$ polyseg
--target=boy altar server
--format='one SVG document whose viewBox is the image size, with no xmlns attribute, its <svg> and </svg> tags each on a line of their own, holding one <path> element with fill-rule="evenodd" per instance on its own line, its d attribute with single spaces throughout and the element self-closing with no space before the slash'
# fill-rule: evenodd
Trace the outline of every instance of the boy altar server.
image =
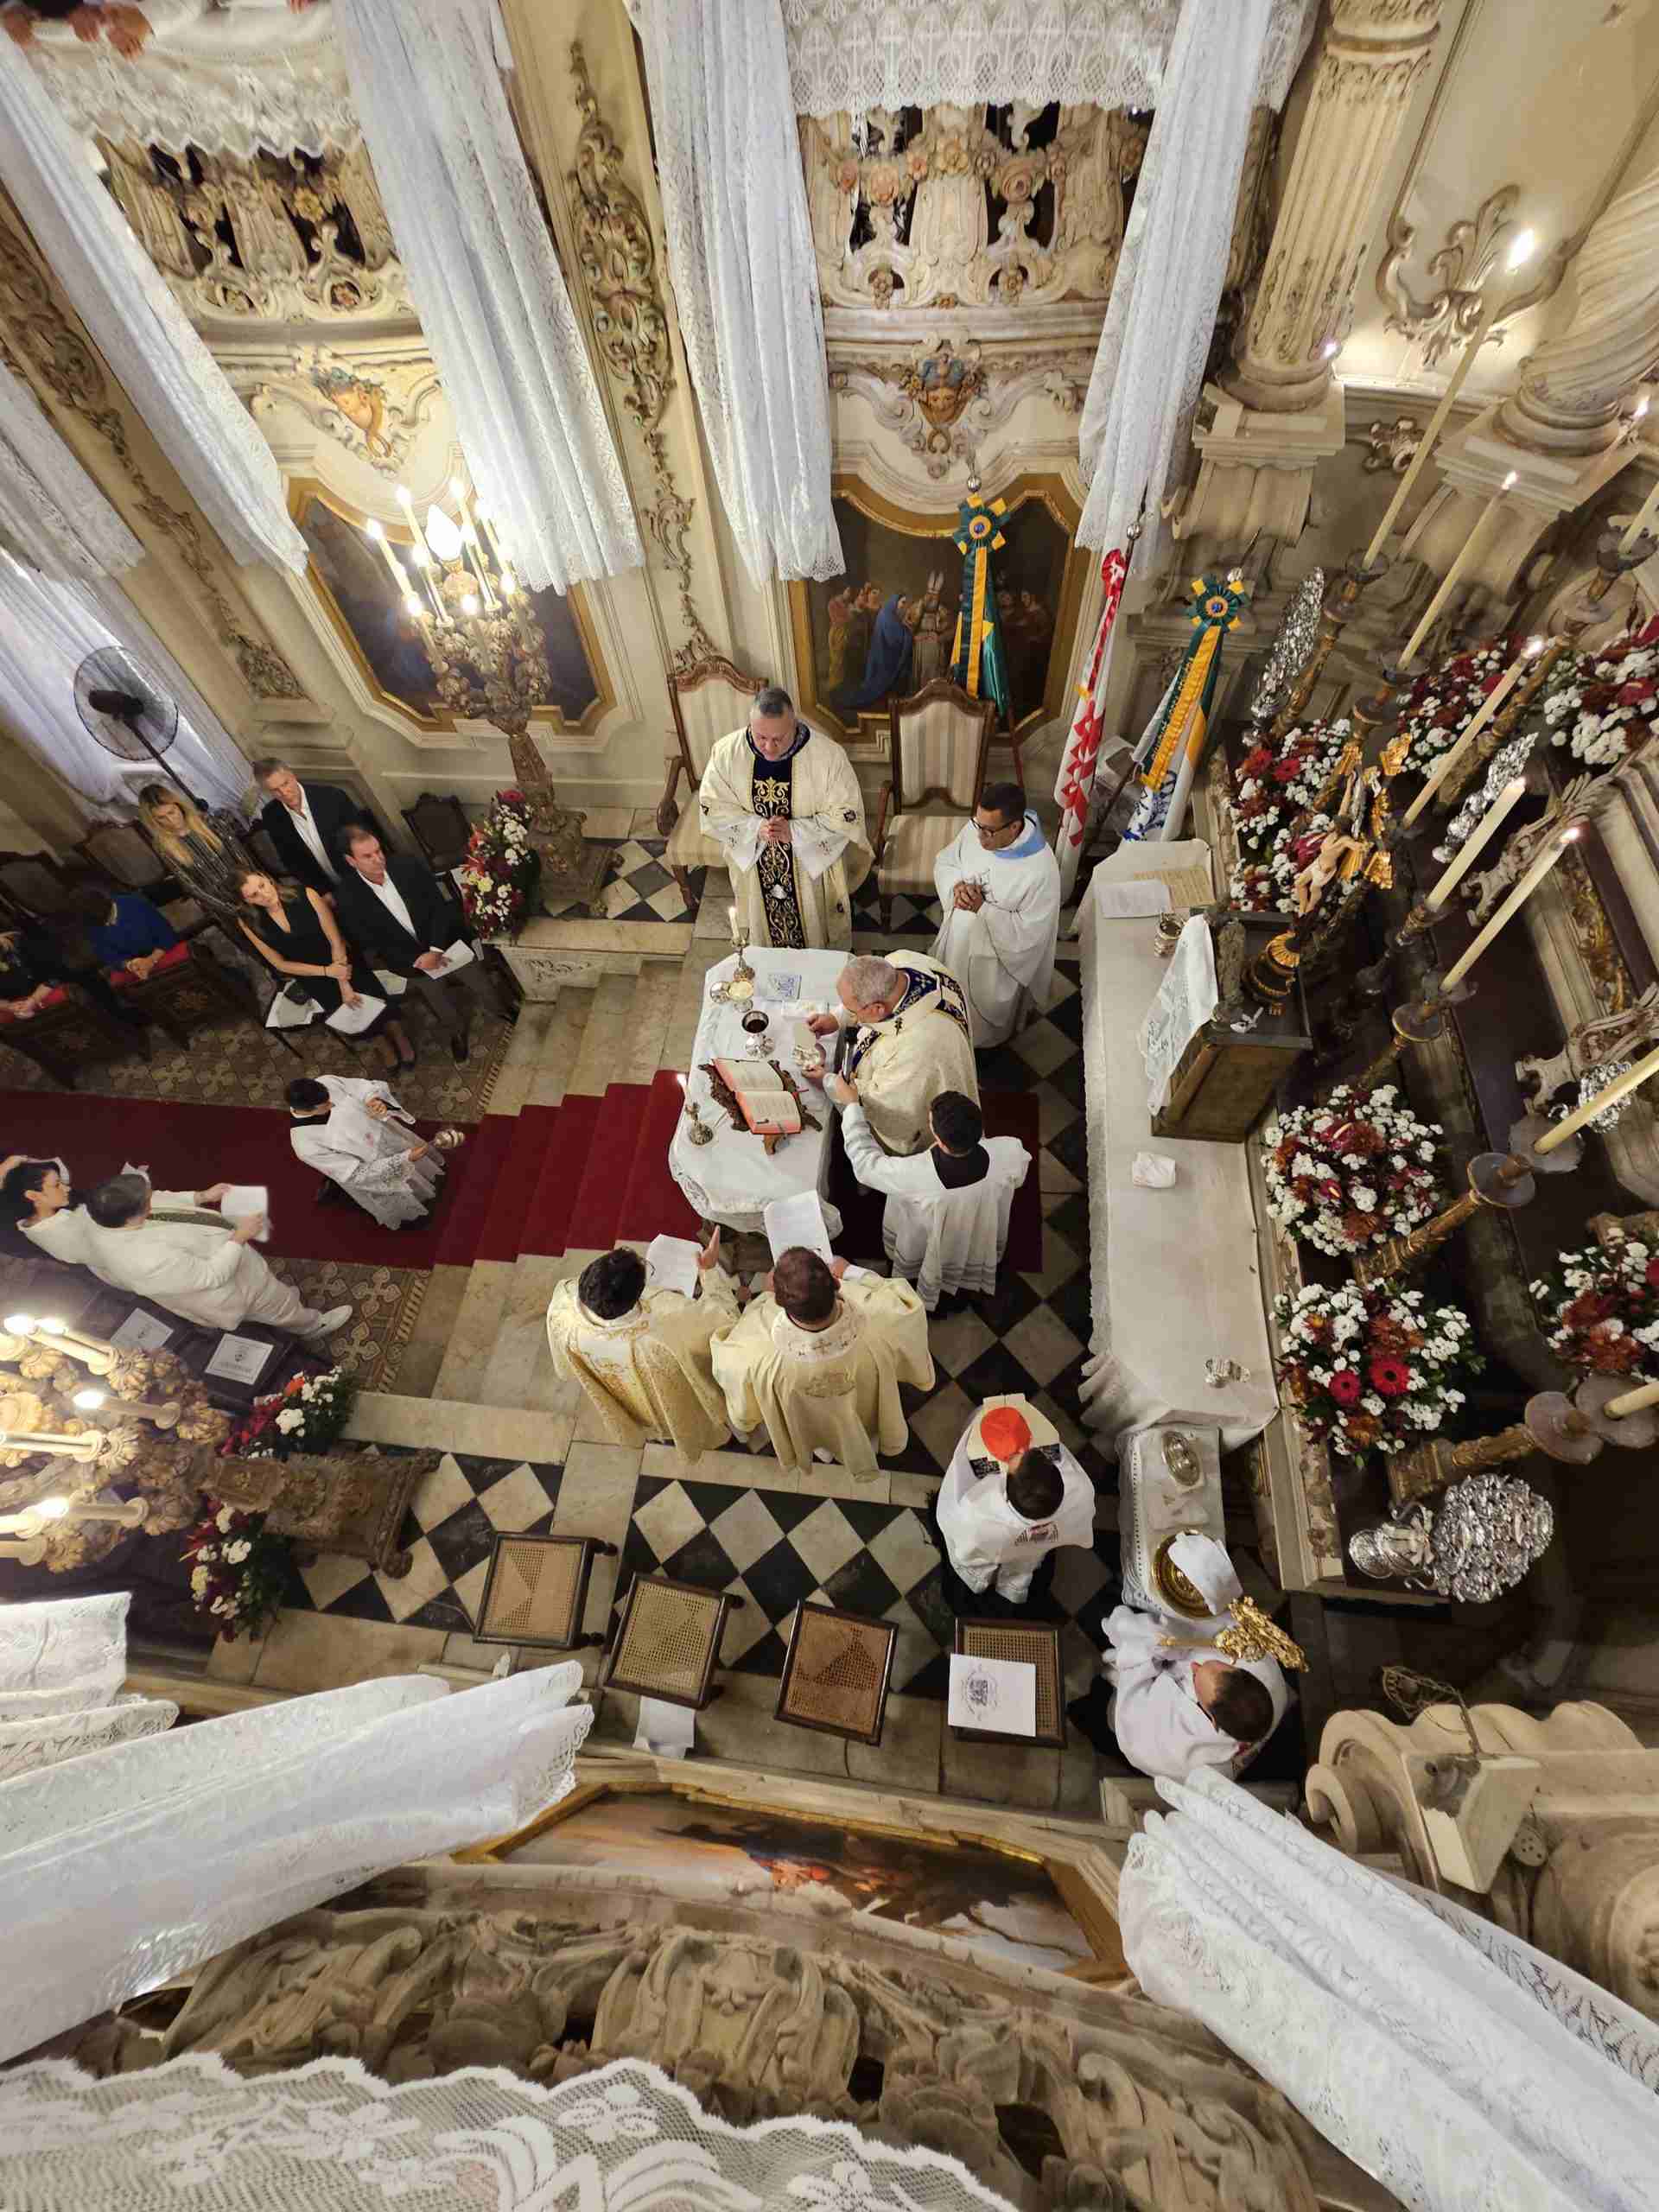
<svg viewBox="0 0 1659 2212">
<path fill-rule="evenodd" d="M 938 1094 L 950 1090 L 978 1101 L 978 1085 L 966 999 L 958 982 L 929 955 L 898 953 L 887 959 L 866 955 L 850 959 L 837 980 L 838 1012 L 808 1015 L 807 1025 L 820 1039 L 831 1040 L 843 1026 L 854 1030 L 839 1072 L 853 1088 L 876 1142 L 888 1154 L 904 1156 L 926 1150 L 933 1141 L 928 1110 Z"/>
<path fill-rule="evenodd" d="M 1036 1569 L 1045 1555 L 1065 1545 L 1093 1548 L 1096 1497 L 1092 1482 L 1046 1419 L 1025 1396 L 988 1399 L 959 1441 L 938 1497 L 938 1520 L 952 1568 L 971 1592 L 981 1596 L 991 1589 L 1011 1606 L 1027 1603 Z"/>
<path fill-rule="evenodd" d="M 730 1440 L 723 1398 L 710 1366 L 709 1339 L 737 1315 L 736 1285 L 721 1265 L 718 1227 L 698 1258 L 699 1294 L 695 1300 L 671 1288 L 647 1289 L 645 1264 L 633 1250 L 621 1246 L 590 1262 L 577 1279 L 556 1284 L 545 1316 L 550 1349 L 556 1371 L 577 1382 L 608 1438 L 635 1451 L 648 1440 L 671 1443 L 688 1464 Z"/>
<path fill-rule="evenodd" d="M 944 917 L 931 954 L 961 981 L 968 996 L 976 1047 L 1001 1045 L 1046 1006 L 1052 978 L 1062 896 L 1058 864 L 1019 785 L 1010 782 L 988 785 L 971 820 L 935 861 L 935 885 Z"/>
<path fill-rule="evenodd" d="M 442 1152 L 414 1134 L 413 1117 L 401 1106 L 384 1081 L 325 1075 L 320 1078 L 299 1077 L 289 1084 L 286 1095 L 292 1122 L 289 1141 L 296 1156 L 333 1180 L 381 1225 L 393 1229 L 418 1221 L 429 1213 L 445 1169 Z"/>
<path fill-rule="evenodd" d="M 724 1389 L 731 1426 L 746 1439 L 762 1423 L 782 1465 L 798 1469 L 818 1459 L 838 1461 L 861 1480 L 875 1478 L 878 1454 L 901 1452 L 909 1434 L 898 1388 L 901 1381 L 926 1390 L 934 1383 L 925 1312 L 909 1285 L 888 1281 L 795 1246 L 779 1256 L 768 1288 L 714 1339 L 714 1374 Z"/>
</svg>

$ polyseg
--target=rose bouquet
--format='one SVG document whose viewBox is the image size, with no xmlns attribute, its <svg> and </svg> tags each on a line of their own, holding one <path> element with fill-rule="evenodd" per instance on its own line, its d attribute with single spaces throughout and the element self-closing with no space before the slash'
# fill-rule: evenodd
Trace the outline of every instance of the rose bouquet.
<svg viewBox="0 0 1659 2212">
<path fill-rule="evenodd" d="M 1311 808 L 1326 785 L 1351 731 L 1346 719 L 1327 724 L 1315 721 L 1291 729 L 1277 742 L 1263 737 L 1236 766 L 1230 810 L 1237 836 L 1239 857 L 1229 890 L 1234 903 L 1249 911 L 1291 911 L 1290 886 L 1295 873 L 1311 856 L 1331 823 L 1319 816 L 1296 843 L 1305 853 L 1299 860 L 1293 852 L 1287 833 L 1298 817 Z"/>
<path fill-rule="evenodd" d="M 1624 1239 L 1605 1249 L 1597 1244 L 1562 1252 L 1549 1275 L 1531 1283 L 1530 1289 L 1543 1318 L 1549 1347 L 1567 1364 L 1597 1373 L 1659 1381 L 1659 1256 L 1649 1244 L 1635 1239 Z"/>
<path fill-rule="evenodd" d="M 264 1514 L 219 1505 L 188 1534 L 183 1557 L 192 1566 L 191 1586 L 194 1608 L 227 1641 L 244 1632 L 256 1633 L 280 1607 L 288 1581 L 292 1549 L 287 1538 L 266 1529 Z"/>
<path fill-rule="evenodd" d="M 470 925 L 490 935 L 512 934 L 524 920 L 541 863 L 531 838 L 529 805 L 523 793 L 516 789 L 496 792 L 486 821 L 472 830 L 467 853 L 458 871 L 464 912 Z"/>
<path fill-rule="evenodd" d="M 1430 1218 L 1440 1199 L 1435 1164 L 1442 1128 L 1420 1121 L 1391 1084 L 1361 1096 L 1346 1086 L 1335 1090 L 1325 1103 L 1281 1113 L 1267 1128 L 1263 1147 L 1269 1212 L 1300 1240 L 1335 1256 L 1363 1251 Z"/>
<path fill-rule="evenodd" d="M 1482 1363 L 1472 1345 L 1471 1321 L 1455 1305 L 1427 1306 L 1423 1294 L 1382 1282 L 1363 1287 L 1351 1282 L 1333 1289 L 1310 1284 L 1293 1298 L 1281 1294 L 1274 1306 L 1283 1346 L 1280 1376 L 1306 1433 L 1348 1458 L 1358 1458 L 1373 1450 L 1392 1455 L 1440 1428 L 1446 1414 L 1465 1402 L 1452 1377 L 1477 1371 Z"/>
<path fill-rule="evenodd" d="M 1545 692 L 1543 716 L 1555 745 L 1568 747 L 1574 757 L 1593 766 L 1614 764 L 1659 729 L 1659 619 L 1599 652 L 1563 658 L 1553 671 Z"/>
<path fill-rule="evenodd" d="M 1502 636 L 1472 650 L 1460 653 L 1417 679 L 1408 694 L 1398 728 L 1398 737 L 1410 741 L 1403 764 L 1404 771 L 1425 773 L 1459 739 L 1514 659 L 1516 649 Z"/>
<path fill-rule="evenodd" d="M 321 1374 L 296 1374 L 281 1391 L 256 1398 L 252 1409 L 220 1449 L 226 1456 L 285 1458 L 294 1452 L 322 1452 L 340 1435 L 348 1420 L 356 1392 L 338 1367 Z"/>
</svg>

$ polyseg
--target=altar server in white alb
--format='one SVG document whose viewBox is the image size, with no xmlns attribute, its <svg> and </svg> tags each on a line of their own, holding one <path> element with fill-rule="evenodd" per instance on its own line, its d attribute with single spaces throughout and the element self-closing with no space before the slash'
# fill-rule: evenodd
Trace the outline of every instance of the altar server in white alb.
<svg viewBox="0 0 1659 2212">
<path fill-rule="evenodd" d="M 292 1121 L 289 1141 L 296 1156 L 332 1179 L 383 1226 L 395 1228 L 418 1221 L 429 1213 L 445 1170 L 442 1152 L 414 1134 L 413 1119 L 383 1081 L 324 1075 L 321 1078 L 300 1077 L 290 1083 L 286 1094 Z"/>
<path fill-rule="evenodd" d="M 940 1091 L 928 1107 L 931 1148 L 904 1158 L 889 1155 L 877 1143 L 853 1085 L 832 1074 L 826 1077 L 826 1093 L 842 1110 L 842 1135 L 849 1161 L 861 1185 L 887 1193 L 883 1225 L 884 1244 L 894 1274 L 913 1281 L 924 1306 L 932 1313 L 943 1294 L 991 1295 L 1007 1243 L 1013 1198 L 1029 1173 L 1030 1154 L 1018 1138 L 984 1138 L 982 1116 L 977 1102 L 957 1091 Z"/>
<path fill-rule="evenodd" d="M 1027 1603 L 1037 1567 L 1047 1554 L 1066 1545 L 1093 1548 L 1096 1497 L 1092 1483 L 1046 1418 L 1024 1396 L 988 1399 L 959 1441 L 938 1497 L 937 1515 L 951 1566 L 969 1591 L 979 1596 L 991 1590 L 1012 1606 Z"/>
<path fill-rule="evenodd" d="M 1231 1779 L 1239 1777 L 1287 1711 L 1290 1695 L 1281 1668 L 1273 1657 L 1240 1661 L 1230 1658 L 1210 1640 L 1233 1624 L 1231 1608 L 1243 1588 L 1224 1548 L 1211 1537 L 1190 1533 L 1177 1538 L 1169 1551 L 1173 1564 L 1192 1581 L 1213 1611 L 1208 1619 L 1192 1621 L 1118 1605 L 1103 1623 L 1110 1644 L 1103 1669 L 1115 1688 L 1111 1726 L 1118 1750 L 1131 1764 L 1150 1776 L 1184 1781 L 1196 1767 L 1217 1767 Z"/>
<path fill-rule="evenodd" d="M 837 1012 L 808 1014 L 807 1025 L 820 1039 L 833 1040 L 843 1027 L 853 1030 L 839 1071 L 852 1084 L 877 1145 L 886 1153 L 904 1156 L 924 1151 L 933 1142 L 928 1111 L 933 1099 L 944 1090 L 957 1090 L 977 1103 L 978 1084 L 966 1001 L 959 982 L 929 955 L 899 952 L 887 960 L 868 955 L 850 959 L 837 981 Z"/>
<path fill-rule="evenodd" d="M 931 952 L 962 983 L 969 998 L 975 1046 L 981 1049 L 1001 1044 L 1046 1007 L 1053 971 L 1062 895 L 1058 865 L 1020 786 L 1010 781 L 986 786 L 972 818 L 935 861 L 935 885 L 944 918 Z"/>
<path fill-rule="evenodd" d="M 717 741 L 700 783 L 698 801 L 702 833 L 723 849 L 732 880 L 743 938 L 749 944 L 791 949 L 849 947 L 851 941 L 852 894 L 872 865 L 861 790 L 849 756 L 833 740 L 798 720 L 791 698 L 780 686 L 768 686 L 757 696 L 746 728 Z"/>
</svg>

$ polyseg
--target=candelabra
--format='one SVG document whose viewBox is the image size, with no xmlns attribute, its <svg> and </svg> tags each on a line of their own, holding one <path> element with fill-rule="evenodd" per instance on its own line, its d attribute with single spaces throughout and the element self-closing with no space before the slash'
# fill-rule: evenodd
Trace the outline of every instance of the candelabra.
<svg viewBox="0 0 1659 2212">
<path fill-rule="evenodd" d="M 1354 1278 L 1363 1287 L 1397 1274 L 1430 1255 L 1459 1227 L 1482 1208 L 1513 1211 L 1530 1202 L 1537 1188 L 1527 1160 L 1515 1155 L 1490 1152 L 1478 1154 L 1467 1166 L 1468 1191 L 1432 1219 L 1405 1234 L 1390 1238 L 1375 1250 L 1357 1255 L 1354 1263 Z"/>
<path fill-rule="evenodd" d="M 1489 1435 L 1453 1444 L 1436 1438 L 1390 1458 L 1387 1467 L 1390 1492 L 1397 1502 L 1410 1503 L 1459 1478 L 1523 1461 L 1538 1451 L 1568 1465 L 1586 1465 L 1600 1455 L 1611 1427 L 1603 1405 L 1598 1414 L 1586 1411 L 1560 1391 L 1537 1393 L 1526 1402 L 1522 1421 Z M 1630 1432 L 1630 1440 L 1640 1441 L 1640 1429 Z"/>
</svg>

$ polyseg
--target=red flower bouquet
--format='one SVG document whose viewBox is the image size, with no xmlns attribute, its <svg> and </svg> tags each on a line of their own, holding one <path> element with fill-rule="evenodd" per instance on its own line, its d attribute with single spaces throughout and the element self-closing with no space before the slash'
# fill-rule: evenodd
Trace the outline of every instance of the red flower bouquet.
<svg viewBox="0 0 1659 2212">
<path fill-rule="evenodd" d="M 1345 1457 L 1358 1458 L 1374 1449 L 1391 1455 L 1433 1433 L 1465 1399 L 1451 1378 L 1478 1370 L 1468 1317 L 1452 1305 L 1428 1306 L 1421 1292 L 1402 1292 L 1386 1282 L 1363 1287 L 1351 1282 L 1332 1290 L 1314 1284 L 1275 1303 L 1282 1348 L 1280 1376 L 1303 1431 Z"/>
<path fill-rule="evenodd" d="M 1550 1347 L 1566 1363 L 1596 1373 L 1631 1377 L 1643 1382 L 1659 1380 L 1659 1262 L 1651 1247 L 1638 1239 L 1623 1238 L 1609 1247 L 1592 1245 L 1561 1253 L 1552 1274 L 1529 1286 L 1541 1314 Z"/>
</svg>

